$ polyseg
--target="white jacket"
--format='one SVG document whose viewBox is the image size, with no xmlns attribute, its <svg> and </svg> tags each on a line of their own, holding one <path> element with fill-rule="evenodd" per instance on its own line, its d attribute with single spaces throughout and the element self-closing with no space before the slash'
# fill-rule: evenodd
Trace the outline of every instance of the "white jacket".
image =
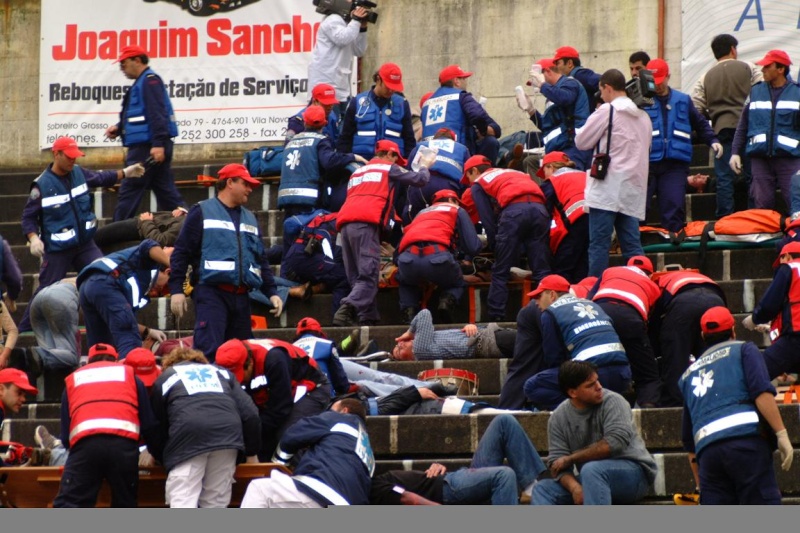
<svg viewBox="0 0 800 533">
<path fill-rule="evenodd" d="M 652 134 L 652 124 L 646 112 L 638 108 L 627 96 L 614 99 L 611 104 L 605 103 L 590 115 L 583 127 L 576 131 L 575 144 L 581 150 L 594 149 L 599 141 L 601 153 L 606 151 L 607 132 L 610 108 L 613 104 L 614 111 L 612 126 L 610 161 L 607 177 L 603 181 L 588 177 L 585 192 L 585 204 L 589 209 L 596 208 L 623 214 L 645 220 L 650 147 Z"/>
<path fill-rule="evenodd" d="M 352 69 L 354 57 L 360 57 L 366 52 L 367 44 L 366 32 L 361 32 L 361 23 L 357 20 L 352 20 L 347 24 L 340 15 L 331 14 L 325 17 L 319 27 L 316 44 L 312 52 L 312 58 L 308 68 L 309 95 L 313 87 L 320 83 L 326 83 L 332 85 L 336 91 L 336 98 L 341 102 L 347 100 L 351 93 L 350 88 Z"/>
</svg>

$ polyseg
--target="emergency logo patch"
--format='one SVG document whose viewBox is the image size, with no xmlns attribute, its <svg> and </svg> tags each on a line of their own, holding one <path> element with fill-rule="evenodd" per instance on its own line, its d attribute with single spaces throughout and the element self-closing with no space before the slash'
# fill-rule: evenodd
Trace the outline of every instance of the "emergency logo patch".
<svg viewBox="0 0 800 533">
<path fill-rule="evenodd" d="M 180 379 L 187 393 L 191 395 L 205 392 L 220 393 L 224 392 L 217 372 L 215 368 L 209 365 L 178 365 L 173 367 Z"/>
<path fill-rule="evenodd" d="M 714 384 L 714 378 L 713 380 L 714 371 L 701 370 L 699 375 L 692 378 L 691 384 L 694 388 L 692 392 L 696 397 L 703 397 Z"/>
<path fill-rule="evenodd" d="M 590 320 L 595 318 L 600 314 L 593 307 L 593 306 L 587 303 L 580 303 L 573 306 L 573 310 L 577 312 L 579 318 L 589 318 Z"/>
</svg>

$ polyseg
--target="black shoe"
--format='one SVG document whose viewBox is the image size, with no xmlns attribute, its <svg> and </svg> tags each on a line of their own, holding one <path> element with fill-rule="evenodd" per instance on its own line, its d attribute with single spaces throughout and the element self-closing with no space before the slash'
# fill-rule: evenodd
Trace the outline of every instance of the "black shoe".
<svg viewBox="0 0 800 533">
<path fill-rule="evenodd" d="M 410 324 L 417 313 L 415 309 L 411 307 L 403 308 L 401 312 L 402 314 L 402 320 L 404 324 Z"/>
<path fill-rule="evenodd" d="M 428 388 L 439 397 L 456 396 L 460 387 L 454 384 L 444 385 L 441 381 L 437 381 Z"/>
<path fill-rule="evenodd" d="M 439 317 L 440 323 L 453 323 L 452 314 L 457 305 L 457 301 L 455 297 L 450 294 L 446 294 L 440 298 L 437 310 Z"/>
<path fill-rule="evenodd" d="M 342 303 L 341 305 L 334 315 L 332 322 L 334 326 L 349 327 L 357 326 L 358 322 L 357 311 L 354 306 L 348 303 Z"/>
<path fill-rule="evenodd" d="M 371 339 L 356 355 L 356 357 L 360 357 L 380 351 L 375 339 Z"/>
</svg>

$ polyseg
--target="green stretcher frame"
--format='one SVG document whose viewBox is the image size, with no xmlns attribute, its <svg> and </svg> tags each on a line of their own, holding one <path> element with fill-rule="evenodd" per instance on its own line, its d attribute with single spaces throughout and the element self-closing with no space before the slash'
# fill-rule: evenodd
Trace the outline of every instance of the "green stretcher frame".
<svg viewBox="0 0 800 533">
<path fill-rule="evenodd" d="M 709 240 L 705 245 L 707 250 L 741 249 L 754 248 L 764 248 L 775 247 L 776 243 L 782 239 L 780 237 L 759 242 L 740 242 L 718 241 Z M 670 243 L 664 243 L 645 245 L 643 249 L 645 253 L 658 253 L 682 251 L 699 251 L 701 248 L 701 241 L 685 241 L 677 245 Z"/>
</svg>

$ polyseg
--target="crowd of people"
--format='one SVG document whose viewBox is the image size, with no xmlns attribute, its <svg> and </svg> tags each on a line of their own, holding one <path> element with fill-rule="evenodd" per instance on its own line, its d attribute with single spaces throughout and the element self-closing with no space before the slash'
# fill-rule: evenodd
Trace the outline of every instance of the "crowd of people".
<svg viewBox="0 0 800 533">
<path fill-rule="evenodd" d="M 755 66 L 737 58 L 735 37 L 720 34 L 711 43 L 717 62 L 688 95 L 669 87 L 670 64 L 640 51 L 630 55 L 631 76 L 650 71 L 656 85 L 652 105 L 638 105 L 627 95 L 625 74 L 614 68 L 599 74 L 582 65 L 578 50 L 565 45 L 530 67 L 528 86 L 547 100 L 542 113 L 528 96 L 517 102 L 541 133 L 543 152 L 533 174 L 501 161 L 501 127 L 467 89 L 471 73 L 454 64 L 441 69 L 436 87 L 413 110 L 404 94 L 403 73 L 396 63 L 381 64 L 369 89 L 351 97 L 349 64 L 366 50 L 366 8 L 356 7 L 348 18 L 332 13 L 322 23 L 309 72 L 310 104 L 289 120 L 278 198 L 285 220 L 282 245 L 268 250 L 247 198 L 262 183 L 241 164 L 226 164 L 217 174 L 214 197 L 187 207 L 174 183 L 170 167 L 177 128 L 172 104 L 144 49 L 123 47 L 118 59 L 121 72 L 134 82 L 123 99 L 120 120 L 105 133 L 127 147 L 124 170 L 96 172 L 75 163 L 84 154 L 74 140 L 63 136 L 52 145 L 53 161 L 34 182 L 21 221 L 32 254 L 42 259 L 38 285 L 19 327 L 37 337 L 26 364 L 66 372 L 59 439 L 36 432 L 65 468 L 55 507 L 93 506 L 102 480 L 110 482 L 113 506 L 135 507 L 138 465 L 159 463 L 167 470 L 166 503 L 173 507 L 226 507 L 237 462 L 279 462 L 292 468 L 250 483 L 242 507 L 314 507 L 351 504 L 513 504 L 527 498 L 534 504 L 628 504 L 644 498 L 659 469 L 633 424 L 631 408 L 684 407 L 683 437 L 703 503 L 780 503 L 770 444 L 759 432 L 774 434 L 784 470 L 791 466 L 793 451 L 774 401 L 773 379 L 800 371 L 800 241 L 782 242 L 773 282 L 742 327 L 774 332 L 774 342 L 762 353 L 755 345 L 738 341 L 722 287 L 696 270 L 656 271 L 643 250 L 638 228 L 655 193 L 663 227 L 675 233 L 685 225 L 684 193 L 699 181 L 688 173 L 695 140 L 707 144 L 715 154 L 718 217 L 733 212 L 733 184 L 741 176 L 748 182 L 752 207 L 772 209 L 779 186 L 789 214 L 800 213 L 790 187 L 800 166 L 800 91 L 789 75 L 790 59 L 784 51 L 772 50 Z M 328 339 L 317 316 L 298 321 L 295 342 L 254 338 L 250 300 L 264 301 L 276 318 L 283 313 L 282 280 L 333 292 L 332 325 L 352 328 L 382 323 L 376 301 L 387 251 L 396 267 L 400 312 L 410 329 L 396 340 L 391 359 L 511 358 L 497 407 L 458 399 L 451 388 L 380 375 L 366 385 L 339 355 L 353 352 L 355 333 L 339 344 Z M 425 472 L 395 471 L 377 475 L 365 421 L 369 414 L 497 413 L 481 440 L 469 469 L 451 472 L 436 463 Z M 435 331 L 430 297 L 439 322 L 449 323 L 465 292 L 465 268 L 481 255 L 492 257 L 487 324 Z M 157 359 L 148 346 L 168 340 L 163 331 L 136 319 L 151 297 L 167 296 L 177 330 L 192 330 L 191 340 Z M 7 367 L 18 330 L 5 325 L 22 286 L 22 272 L 4 242 L 0 268 L 6 289 L 0 324 L 9 333 L 0 364 Z M 23 371 L 0 369 L 0 421 L 36 392 Z M 502 411 L 550 411 L 548 457 L 541 458 L 516 420 Z M 513 328 L 506 328 L 510 276 L 521 268 L 534 287 Z M 99 228 L 89 189 L 121 184 L 113 222 Z M 156 193 L 159 212 L 135 215 L 146 189 Z M 134 240 L 134 245 L 104 255 L 97 243 L 103 232 L 107 243 Z M 613 234 L 627 265 L 608 267 Z M 85 323 L 89 353 L 83 366 L 77 331 Z M 192 301 L 194 324 L 180 327 Z"/>
</svg>

